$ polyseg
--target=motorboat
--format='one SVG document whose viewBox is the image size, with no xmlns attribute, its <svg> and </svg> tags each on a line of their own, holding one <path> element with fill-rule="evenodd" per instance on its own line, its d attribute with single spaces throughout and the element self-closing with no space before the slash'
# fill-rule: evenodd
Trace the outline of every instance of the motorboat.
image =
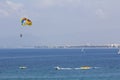
<svg viewBox="0 0 120 80">
<path fill-rule="evenodd" d="M 60 70 L 61 68 L 58 66 L 55 67 L 56 70 Z"/>
<path fill-rule="evenodd" d="M 26 69 L 28 67 L 24 66 L 20 66 L 19 68 L 22 69 Z"/>
</svg>

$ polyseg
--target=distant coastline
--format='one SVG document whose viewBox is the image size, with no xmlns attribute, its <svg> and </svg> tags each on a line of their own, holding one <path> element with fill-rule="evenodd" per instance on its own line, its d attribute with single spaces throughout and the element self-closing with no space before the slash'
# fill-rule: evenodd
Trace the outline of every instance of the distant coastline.
<svg viewBox="0 0 120 80">
<path fill-rule="evenodd" d="M 116 45 L 110 44 L 112 45 L 85 45 L 73 46 L 69 45 L 65 46 L 34 46 L 34 48 L 51 48 L 49 49 L 53 48 L 56 49 L 54 48 L 61 49 L 69 49 L 76 48 L 74 49 L 85 48 L 120 48 L 120 45 Z"/>
<path fill-rule="evenodd" d="M 28 46 L 13 46 L 15 47 L 11 46 L 0 46 L 0 49 L 28 49 L 26 48 L 33 49 L 81 49 L 88 48 L 92 48 L 99 49 L 97 48 L 101 49 L 105 48 L 110 49 L 114 49 L 112 48 L 119 49 L 120 49 L 120 44 L 114 44 L 100 45 L 92 45 L 88 44 L 90 45 L 53 45 L 55 46 L 42 45 Z"/>
</svg>

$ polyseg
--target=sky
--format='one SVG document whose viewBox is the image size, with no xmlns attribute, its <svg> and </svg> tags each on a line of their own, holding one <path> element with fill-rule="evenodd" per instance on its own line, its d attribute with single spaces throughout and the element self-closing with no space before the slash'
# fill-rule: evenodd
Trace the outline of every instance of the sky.
<svg viewBox="0 0 120 80">
<path fill-rule="evenodd" d="M 120 35 L 119 37 L 120 31 L 120 9 L 119 11 L 120 5 L 119 6 L 120 0 L 0 0 L 0 47 L 7 47 L 28 46 L 48 45 L 52 46 L 57 45 L 71 45 L 92 44 L 105 44 L 120 43 Z M 21 26 L 20 20 L 22 17 L 26 17 L 32 20 L 33 24 L 31 27 L 27 26 L 25 27 Z M 20 38 L 20 34 L 24 34 L 22 38 Z"/>
</svg>

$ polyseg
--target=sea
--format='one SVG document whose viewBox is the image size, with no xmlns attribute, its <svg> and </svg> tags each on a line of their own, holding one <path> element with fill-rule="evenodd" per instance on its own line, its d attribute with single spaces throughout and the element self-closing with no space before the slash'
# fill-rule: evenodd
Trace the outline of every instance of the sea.
<svg viewBox="0 0 120 80">
<path fill-rule="evenodd" d="M 84 48 L 79 49 L 0 49 L 0 80 L 120 80 L 120 56 L 118 53 L 119 49 L 113 48 Z M 90 69 L 82 69 L 79 67 L 86 67 L 84 66 L 91 67 Z M 57 67 L 62 68 L 58 70 L 54 67 Z M 19 68 L 22 67 L 24 68 Z"/>
</svg>

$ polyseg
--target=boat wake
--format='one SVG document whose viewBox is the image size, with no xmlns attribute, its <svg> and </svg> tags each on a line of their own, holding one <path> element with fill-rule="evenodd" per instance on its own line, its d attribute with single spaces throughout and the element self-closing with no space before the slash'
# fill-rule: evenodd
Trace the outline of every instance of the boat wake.
<svg viewBox="0 0 120 80">
<path fill-rule="evenodd" d="M 101 67 L 93 67 L 87 66 L 83 66 L 76 68 L 65 68 L 57 66 L 53 68 L 55 68 L 55 70 L 86 70 L 93 69 L 97 69 Z"/>
</svg>

